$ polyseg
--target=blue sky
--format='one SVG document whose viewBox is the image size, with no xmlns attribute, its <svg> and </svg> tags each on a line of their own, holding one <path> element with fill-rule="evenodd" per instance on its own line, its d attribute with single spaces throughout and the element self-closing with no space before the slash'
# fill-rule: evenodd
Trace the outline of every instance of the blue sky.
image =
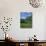
<svg viewBox="0 0 46 46">
<path fill-rule="evenodd" d="M 27 16 L 32 16 L 32 12 L 21 12 L 20 15 L 21 20 L 22 19 L 26 19 Z"/>
</svg>

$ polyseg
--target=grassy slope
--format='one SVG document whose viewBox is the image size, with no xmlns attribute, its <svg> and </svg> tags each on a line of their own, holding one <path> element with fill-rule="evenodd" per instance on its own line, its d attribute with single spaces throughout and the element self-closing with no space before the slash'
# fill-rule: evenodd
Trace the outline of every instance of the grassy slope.
<svg viewBox="0 0 46 46">
<path fill-rule="evenodd" d="M 32 28 L 32 17 L 27 17 L 27 19 L 25 20 L 21 20 L 20 25 L 21 28 Z"/>
</svg>

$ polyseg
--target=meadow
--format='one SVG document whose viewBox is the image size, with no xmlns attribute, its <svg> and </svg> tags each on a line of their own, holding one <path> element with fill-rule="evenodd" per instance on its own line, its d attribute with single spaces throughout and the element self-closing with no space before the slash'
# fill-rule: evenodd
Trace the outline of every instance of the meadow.
<svg viewBox="0 0 46 46">
<path fill-rule="evenodd" d="M 26 19 L 20 19 L 20 27 L 23 28 L 32 28 L 32 16 L 27 16 Z"/>
</svg>

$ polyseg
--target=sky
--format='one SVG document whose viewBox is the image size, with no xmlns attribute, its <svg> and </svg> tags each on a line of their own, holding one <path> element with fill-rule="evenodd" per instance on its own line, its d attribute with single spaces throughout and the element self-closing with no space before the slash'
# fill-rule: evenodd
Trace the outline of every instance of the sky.
<svg viewBox="0 0 46 46">
<path fill-rule="evenodd" d="M 20 15 L 21 20 L 22 19 L 26 19 L 27 16 L 32 16 L 32 12 L 21 12 Z"/>
</svg>

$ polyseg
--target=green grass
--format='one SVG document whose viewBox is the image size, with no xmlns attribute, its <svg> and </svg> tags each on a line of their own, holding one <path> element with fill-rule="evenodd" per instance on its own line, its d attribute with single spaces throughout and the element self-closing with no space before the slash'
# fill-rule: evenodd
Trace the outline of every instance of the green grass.
<svg viewBox="0 0 46 46">
<path fill-rule="evenodd" d="M 21 23 L 20 26 L 22 28 L 32 28 L 32 23 Z"/>
<path fill-rule="evenodd" d="M 23 28 L 32 28 L 32 16 L 30 16 L 25 19 L 20 19 L 20 27 Z"/>
</svg>

